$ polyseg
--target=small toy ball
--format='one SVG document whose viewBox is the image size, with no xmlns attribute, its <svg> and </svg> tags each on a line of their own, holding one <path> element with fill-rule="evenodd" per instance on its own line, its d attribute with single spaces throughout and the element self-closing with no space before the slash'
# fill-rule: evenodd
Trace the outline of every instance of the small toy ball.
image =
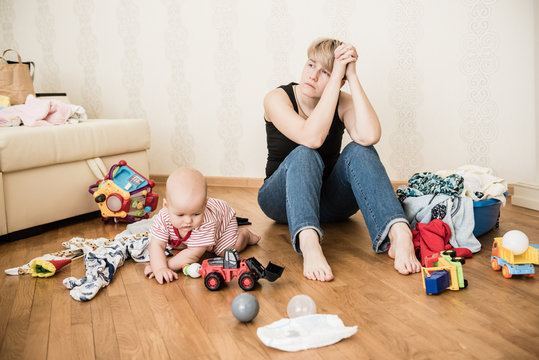
<svg viewBox="0 0 539 360">
<path fill-rule="evenodd" d="M 249 322 L 253 320 L 257 315 L 259 311 L 259 305 L 258 301 L 255 296 L 248 293 L 242 293 L 235 297 L 232 303 L 231 308 L 233 315 L 241 322 Z"/>
<path fill-rule="evenodd" d="M 514 255 L 519 255 L 524 253 L 528 248 L 529 244 L 529 240 L 525 233 L 521 231 L 517 230 L 511 230 L 506 233 L 502 238 L 502 246 L 507 249 L 513 252 Z"/>
<path fill-rule="evenodd" d="M 316 305 L 312 298 L 306 295 L 295 295 L 289 302 L 287 307 L 287 311 L 289 318 L 293 318 L 306 315 L 316 314 Z"/>
<path fill-rule="evenodd" d="M 192 263 L 194 264 L 186 264 L 182 266 L 182 271 L 184 275 L 189 276 L 193 278 L 197 278 L 200 277 L 199 270 L 201 269 L 201 265 L 197 263 Z"/>
</svg>

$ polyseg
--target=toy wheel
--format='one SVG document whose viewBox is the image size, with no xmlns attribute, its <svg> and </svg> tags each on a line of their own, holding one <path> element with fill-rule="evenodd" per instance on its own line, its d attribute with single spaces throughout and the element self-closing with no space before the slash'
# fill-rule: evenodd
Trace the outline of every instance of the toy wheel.
<svg viewBox="0 0 539 360">
<path fill-rule="evenodd" d="M 463 282 L 464 284 L 463 289 L 468 287 L 468 282 L 465 278 Z"/>
<path fill-rule="evenodd" d="M 455 257 L 456 255 L 456 251 L 454 250 L 446 250 L 442 252 L 444 255 L 448 255 L 452 257 Z"/>
<path fill-rule="evenodd" d="M 248 291 L 252 290 L 256 284 L 256 280 L 255 277 L 252 273 L 248 272 L 250 273 L 245 273 L 240 276 L 239 281 L 239 285 L 243 290 Z"/>
<path fill-rule="evenodd" d="M 221 287 L 223 280 L 222 276 L 218 273 L 214 272 L 207 275 L 204 280 L 205 285 L 209 290 L 214 291 L 218 290 Z"/>
<path fill-rule="evenodd" d="M 493 270 L 497 271 L 501 269 L 501 266 L 498 264 L 497 259 L 492 259 L 491 262 L 491 266 Z"/>
<path fill-rule="evenodd" d="M 502 267 L 502 275 L 506 278 L 511 278 L 512 276 L 512 275 L 509 271 L 509 269 L 507 265 L 506 265 Z"/>
<path fill-rule="evenodd" d="M 465 263 L 465 258 L 461 257 L 454 257 L 452 260 L 452 261 L 461 263 L 463 266 Z"/>
<path fill-rule="evenodd" d="M 529 273 L 531 274 L 526 274 L 526 276 L 532 278 L 530 277 L 534 277 L 535 273 Z"/>
</svg>

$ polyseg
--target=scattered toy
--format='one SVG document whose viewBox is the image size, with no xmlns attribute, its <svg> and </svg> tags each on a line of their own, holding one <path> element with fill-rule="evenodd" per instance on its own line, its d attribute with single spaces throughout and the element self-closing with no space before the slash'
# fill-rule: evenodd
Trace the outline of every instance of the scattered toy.
<svg viewBox="0 0 539 360">
<path fill-rule="evenodd" d="M 249 322 L 253 320 L 257 315 L 259 311 L 259 303 L 256 297 L 248 293 L 241 293 L 235 297 L 232 303 L 231 308 L 233 314 L 239 321 L 244 322 Z"/>
<path fill-rule="evenodd" d="M 112 219 L 116 222 L 121 221 L 130 223 L 149 218 L 149 213 L 157 208 L 158 200 L 158 195 L 152 191 L 155 184 L 154 180 L 149 180 L 145 177 L 127 165 L 126 161 L 122 160 L 117 164 L 113 165 L 106 176 L 95 184 L 91 185 L 88 190 L 92 195 L 100 210 L 104 221 Z"/>
<path fill-rule="evenodd" d="M 234 248 L 225 249 L 225 254 L 224 258 L 217 258 L 207 259 L 203 261 L 201 270 L 199 272 L 204 279 L 205 286 L 212 291 L 218 290 L 222 285 L 224 281 L 229 282 L 235 277 L 238 277 L 239 286 L 245 291 L 249 291 L 253 289 L 259 279 L 265 279 L 272 282 L 280 277 L 285 267 L 283 267 L 270 263 L 264 268 L 257 259 L 253 257 L 240 260 L 237 252 Z"/>
<path fill-rule="evenodd" d="M 201 276 L 199 272 L 201 270 L 202 266 L 198 263 L 193 263 L 191 264 L 186 264 L 182 266 L 182 271 L 184 275 L 189 276 L 193 278 L 197 278 Z"/>
<path fill-rule="evenodd" d="M 312 298 L 307 295 L 300 294 L 302 295 L 297 295 L 291 298 L 289 302 L 287 307 L 287 311 L 289 318 L 293 318 L 301 316 L 308 315 L 316 314 L 316 305 Z"/>
<path fill-rule="evenodd" d="M 514 275 L 525 275 L 532 278 L 535 274 L 534 264 L 539 266 L 539 244 L 530 244 L 526 235 L 518 230 L 512 230 L 507 233 L 501 238 L 495 238 L 493 242 L 491 258 L 491 266 L 494 271 L 502 270 L 502 275 L 506 278 L 510 278 Z M 527 245 L 526 249 L 522 251 L 524 243 Z M 509 249 L 505 246 L 506 245 L 517 251 Z"/>
<path fill-rule="evenodd" d="M 463 274 L 462 266 L 465 262 L 464 257 L 457 257 L 455 250 L 446 250 L 438 254 L 434 254 L 425 258 L 425 263 L 426 267 L 421 268 L 423 285 L 427 295 L 434 294 L 438 294 L 446 289 L 453 290 L 459 290 L 467 287 L 468 283 Z"/>
</svg>

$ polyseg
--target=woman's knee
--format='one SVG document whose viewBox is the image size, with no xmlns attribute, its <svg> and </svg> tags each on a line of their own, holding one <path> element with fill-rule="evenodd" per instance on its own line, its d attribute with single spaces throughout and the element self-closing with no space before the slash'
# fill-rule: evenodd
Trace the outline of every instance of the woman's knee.
<svg viewBox="0 0 539 360">
<path fill-rule="evenodd" d="M 342 156 L 347 157 L 367 159 L 379 159 L 378 154 L 374 146 L 364 146 L 359 144 L 355 142 L 351 142 L 347 145 L 346 145 L 341 154 Z"/>
<path fill-rule="evenodd" d="M 298 145 L 288 156 L 291 162 L 297 164 L 299 163 L 305 166 L 309 167 L 313 166 L 323 170 L 324 164 L 323 160 L 317 150 L 302 145 Z"/>
</svg>

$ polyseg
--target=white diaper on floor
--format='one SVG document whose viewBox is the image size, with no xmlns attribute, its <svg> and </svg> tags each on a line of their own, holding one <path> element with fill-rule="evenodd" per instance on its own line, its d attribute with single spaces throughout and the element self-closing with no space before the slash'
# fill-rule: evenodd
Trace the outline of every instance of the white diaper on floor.
<svg viewBox="0 0 539 360">
<path fill-rule="evenodd" d="M 261 341 L 267 346 L 286 351 L 296 351 L 325 346 L 333 344 L 341 340 L 349 337 L 357 332 L 357 326 L 346 327 L 337 315 L 323 314 L 314 314 L 291 318 L 284 318 L 275 322 L 257 329 L 257 334 Z"/>
</svg>

